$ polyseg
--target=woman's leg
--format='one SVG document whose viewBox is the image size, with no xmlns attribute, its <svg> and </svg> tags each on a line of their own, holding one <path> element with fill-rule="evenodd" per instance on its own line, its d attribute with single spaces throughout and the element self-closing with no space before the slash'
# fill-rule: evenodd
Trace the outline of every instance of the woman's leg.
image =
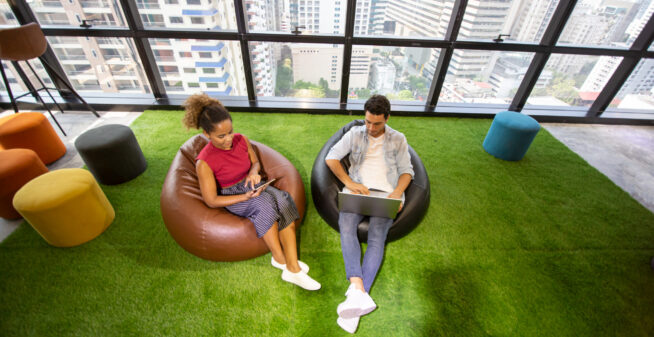
<svg viewBox="0 0 654 337">
<path fill-rule="evenodd" d="M 271 252 L 272 256 L 275 260 L 277 262 L 281 264 L 286 264 L 286 260 L 284 252 L 280 244 L 278 228 L 278 224 L 276 221 L 269 230 L 262 237 L 265 243 Z"/>
<path fill-rule="evenodd" d="M 299 272 L 301 268 L 298 263 L 297 244 L 295 220 L 299 219 L 299 215 L 293 200 L 288 192 L 269 186 L 264 190 L 263 194 L 269 194 L 273 199 L 280 218 L 278 223 L 279 239 L 281 243 L 287 269 L 292 272 Z M 282 262 L 278 259 L 274 259 L 278 262 Z"/>
<path fill-rule="evenodd" d="M 285 228 L 279 232 L 279 238 L 283 247 L 283 251 L 286 263 L 286 268 L 290 271 L 295 273 L 301 270 L 301 269 L 298 263 L 297 250 L 296 231 L 295 222 L 293 222 Z"/>
</svg>

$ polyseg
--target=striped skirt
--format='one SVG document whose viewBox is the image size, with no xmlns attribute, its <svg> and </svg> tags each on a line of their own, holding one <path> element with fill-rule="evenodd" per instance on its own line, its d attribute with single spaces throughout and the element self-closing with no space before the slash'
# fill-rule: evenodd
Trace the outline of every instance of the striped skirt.
<svg viewBox="0 0 654 337">
<path fill-rule="evenodd" d="M 277 189 L 272 186 L 268 186 L 259 196 L 242 202 L 231 205 L 226 207 L 227 210 L 236 215 L 248 218 L 254 225 L 258 237 L 261 238 L 272 226 L 277 220 L 278 224 L 278 231 L 282 230 L 299 218 L 299 213 L 293 200 L 288 192 Z M 244 180 L 234 185 L 221 190 L 221 195 L 228 195 L 243 194 L 252 189 L 248 186 L 245 186 Z M 262 182 L 256 186 L 263 184 Z"/>
</svg>

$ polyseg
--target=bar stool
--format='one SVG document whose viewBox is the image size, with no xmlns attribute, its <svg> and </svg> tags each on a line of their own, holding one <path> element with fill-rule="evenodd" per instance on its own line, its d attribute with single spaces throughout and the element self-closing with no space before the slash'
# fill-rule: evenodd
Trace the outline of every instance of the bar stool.
<svg viewBox="0 0 654 337">
<path fill-rule="evenodd" d="M 24 61 L 40 84 L 42 88 L 36 89 L 29 83 L 25 83 L 30 92 L 14 97 L 13 95 L 3 67 L 0 61 L 0 69 L 7 92 L 10 98 L 14 111 L 18 113 L 17 99 L 29 94 L 35 97 L 38 102 L 47 110 L 54 121 L 64 135 L 67 135 L 51 111 L 37 92 L 41 90 L 45 90 L 59 110 L 64 113 L 63 109 L 55 100 L 50 91 L 58 89 L 47 88 L 39 76 L 37 75 L 29 61 L 35 58 L 39 58 L 41 62 L 51 76 L 55 76 L 66 86 L 68 90 L 80 100 L 96 117 L 100 117 L 96 110 L 91 107 L 72 87 L 71 85 L 46 62 L 42 56 L 48 48 L 48 45 L 45 36 L 37 23 L 30 23 L 19 27 L 3 29 L 0 30 L 0 60 L 6 60 L 12 61 L 16 68 L 22 71 L 18 61 Z"/>
</svg>

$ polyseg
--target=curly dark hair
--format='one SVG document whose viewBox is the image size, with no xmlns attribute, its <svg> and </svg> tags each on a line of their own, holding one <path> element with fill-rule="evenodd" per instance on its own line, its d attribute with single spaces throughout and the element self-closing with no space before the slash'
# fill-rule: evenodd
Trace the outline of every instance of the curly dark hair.
<svg viewBox="0 0 654 337">
<path fill-rule="evenodd" d="M 188 128 L 202 128 L 205 132 L 210 133 L 214 130 L 216 124 L 228 119 L 231 121 L 232 119 L 230 114 L 220 101 L 203 93 L 204 94 L 194 94 L 187 99 L 183 105 L 185 112 L 182 122 Z"/>
<path fill-rule="evenodd" d="M 390 112 L 391 107 L 389 100 L 385 96 L 381 95 L 373 95 L 368 99 L 364 105 L 364 111 L 367 111 L 375 115 L 379 115 L 383 114 L 385 119 L 388 119 Z"/>
</svg>

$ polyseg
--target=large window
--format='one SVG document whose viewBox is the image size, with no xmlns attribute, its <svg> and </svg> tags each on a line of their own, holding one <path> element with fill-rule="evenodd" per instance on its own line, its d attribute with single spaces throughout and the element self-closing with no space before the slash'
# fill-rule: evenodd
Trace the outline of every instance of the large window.
<svg viewBox="0 0 654 337">
<path fill-rule="evenodd" d="M 124 16 L 121 9 L 116 1 L 102 0 L 42 0 L 38 1 L 29 1 L 30 6 L 41 25 L 60 25 L 79 26 L 85 23 L 93 26 L 122 27 L 126 26 Z"/>
<path fill-rule="evenodd" d="M 497 38 L 502 34 L 502 38 L 508 41 L 539 42 L 550 21 L 558 1 L 548 1 L 492 0 L 488 1 L 472 0 L 468 4 L 461 26 L 458 39 L 462 40 L 491 41 Z"/>
<path fill-rule="evenodd" d="M 257 96 L 270 96 L 304 98 L 330 98 L 335 99 L 339 98 L 342 72 L 343 47 L 338 45 L 324 44 L 299 44 L 251 42 L 250 45 L 252 70 Z"/>
<path fill-rule="evenodd" d="M 55 53 L 64 71 L 73 87 L 80 92 L 129 93 L 151 93 L 150 87 L 142 66 L 136 58 L 136 51 L 132 41 L 124 38 L 96 38 L 74 37 L 48 37 L 49 44 Z"/>
<path fill-rule="evenodd" d="M 533 55 L 529 53 L 509 52 L 490 52 L 473 50 L 455 51 L 440 96 L 440 102 L 469 103 L 487 103 L 508 105 L 512 100 L 529 67 Z"/>
<path fill-rule="evenodd" d="M 654 49 L 651 44 L 654 34 L 650 22 L 654 13 L 654 0 L 581 0 L 574 2 L 555 0 L 387 0 L 327 1 L 319 0 L 136 0 L 131 2 L 107 0 L 41 0 L 8 2 L 0 0 L 0 26 L 10 27 L 36 20 L 44 27 L 52 52 L 42 56 L 86 97 L 105 99 L 107 94 L 129 94 L 133 97 L 157 98 L 160 104 L 173 104 L 189 94 L 201 91 L 218 96 L 233 96 L 226 100 L 235 106 L 262 110 L 279 107 L 347 111 L 359 109 L 363 101 L 375 93 L 387 95 L 399 111 L 430 115 L 438 112 L 492 114 L 488 109 L 475 109 L 481 105 L 536 114 L 565 115 L 596 121 L 606 111 L 642 111 L 624 118 L 654 119 Z M 14 91 L 25 91 L 20 73 L 6 60 L 4 65 Z M 59 81 L 52 82 L 37 63 L 38 71 L 48 84 L 63 87 Z"/>
<path fill-rule="evenodd" d="M 598 97 L 609 79 L 622 59 L 618 57 L 602 57 L 570 54 L 566 55 L 557 54 L 551 56 L 538 81 L 538 85 L 532 92 L 527 104 L 584 107 L 589 107 Z"/>
<path fill-rule="evenodd" d="M 189 39 L 150 39 L 150 44 L 153 50 L 157 66 L 167 92 L 171 93 L 190 94 L 202 91 L 212 95 L 245 95 L 246 91 L 243 67 L 240 58 L 240 44 L 234 41 L 199 40 Z"/>
<path fill-rule="evenodd" d="M 390 36 L 401 37 L 426 37 L 440 39 L 444 38 L 451 16 L 454 1 L 422 1 L 418 0 L 396 1 L 385 1 L 357 0 L 355 16 L 354 35 Z M 343 0 L 342 4 L 348 2 Z M 343 23 L 345 18 L 343 14 Z"/>
<path fill-rule="evenodd" d="M 425 48 L 389 47 L 379 46 L 353 46 L 348 94 L 349 99 L 366 99 L 373 94 L 384 94 L 391 100 L 414 101 L 424 101 L 427 97 L 433 75 L 433 68 L 438 59 L 438 50 Z"/>
<path fill-rule="evenodd" d="M 610 107 L 620 109 L 616 111 L 631 109 L 654 111 L 654 70 L 654 59 L 646 59 L 640 61 L 626 82 L 622 86 L 615 99 L 611 102 Z M 600 57 L 599 63 L 604 62 L 605 57 Z"/>
<path fill-rule="evenodd" d="M 651 0 L 633 1 L 611 1 L 579 0 L 558 42 L 560 44 L 570 44 L 592 46 L 618 46 L 627 47 L 633 42 L 643 29 L 647 21 L 654 11 L 654 7 Z"/>
<path fill-rule="evenodd" d="M 233 1 L 229 0 L 195 1 L 189 1 L 181 0 L 177 1 L 145 0 L 138 0 L 137 7 L 145 27 L 153 28 L 155 27 L 185 29 L 218 30 L 236 30 L 236 21 Z"/>
</svg>

